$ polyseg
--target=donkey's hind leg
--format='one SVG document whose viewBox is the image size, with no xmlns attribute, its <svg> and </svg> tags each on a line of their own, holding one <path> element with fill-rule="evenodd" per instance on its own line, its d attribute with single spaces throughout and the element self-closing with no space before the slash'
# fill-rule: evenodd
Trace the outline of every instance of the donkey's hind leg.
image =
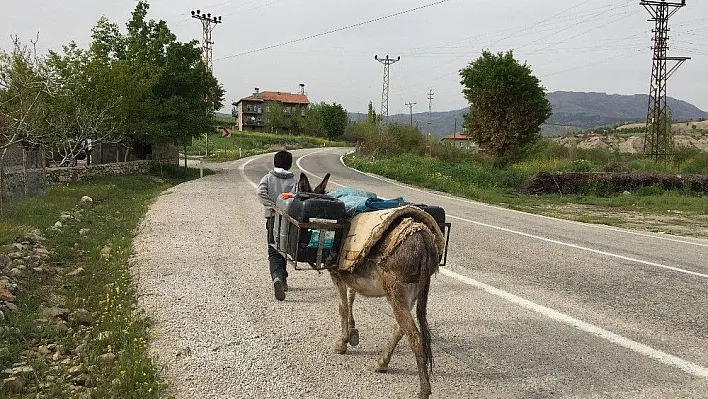
<svg viewBox="0 0 708 399">
<path fill-rule="evenodd" d="M 384 373 L 388 371 L 388 366 L 393 353 L 404 333 L 397 320 L 393 326 L 389 340 L 384 350 L 377 360 L 377 364 L 376 371 L 379 372 Z M 416 299 L 409 290 L 406 294 L 406 302 L 408 306 L 408 311 L 409 313 L 415 303 Z"/>
<path fill-rule="evenodd" d="M 382 353 L 377 360 L 377 364 L 376 371 L 382 373 L 386 373 L 388 370 L 388 366 L 392 355 L 398 343 L 403 336 L 403 331 L 400 327 L 397 322 L 394 322 L 393 328 L 386 347 Z"/>
<path fill-rule="evenodd" d="M 348 301 L 348 340 L 349 344 L 353 346 L 357 346 L 359 342 L 359 333 L 355 326 L 355 321 L 353 315 L 353 303 L 356 296 L 356 292 L 352 289 L 347 289 Z"/>
<path fill-rule="evenodd" d="M 407 285 L 397 280 L 394 284 L 389 285 L 386 294 L 388 300 L 393 309 L 394 316 L 401 331 L 407 336 L 411 350 L 415 355 L 420 383 L 420 387 L 419 398 L 429 398 L 431 391 L 428 369 L 423 350 L 422 336 L 416 325 L 413 317 L 411 311 L 415 291 L 417 291 L 417 285 L 411 284 Z M 399 334 L 395 334 L 390 338 L 397 338 Z M 396 345 L 390 345 L 392 341 L 388 344 L 394 349 Z"/>
<path fill-rule="evenodd" d="M 349 341 L 349 326 L 350 310 L 347 294 L 347 288 L 342 279 L 338 276 L 336 272 L 331 272 L 330 275 L 333 282 L 337 289 L 339 295 L 338 302 L 338 309 L 340 317 L 340 335 L 337 339 L 334 346 L 334 351 L 339 354 L 345 354 L 347 349 L 347 344 Z"/>
</svg>

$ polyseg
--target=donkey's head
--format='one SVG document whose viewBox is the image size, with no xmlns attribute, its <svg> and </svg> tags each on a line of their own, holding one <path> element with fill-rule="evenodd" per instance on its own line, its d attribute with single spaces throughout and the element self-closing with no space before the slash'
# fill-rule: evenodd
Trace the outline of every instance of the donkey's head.
<svg viewBox="0 0 708 399">
<path fill-rule="evenodd" d="M 305 173 L 301 173 L 300 178 L 297 185 L 298 189 L 298 192 L 308 193 L 325 194 L 326 192 L 326 186 L 330 177 L 330 173 L 327 173 L 323 179 L 318 186 L 313 189 Z"/>
</svg>

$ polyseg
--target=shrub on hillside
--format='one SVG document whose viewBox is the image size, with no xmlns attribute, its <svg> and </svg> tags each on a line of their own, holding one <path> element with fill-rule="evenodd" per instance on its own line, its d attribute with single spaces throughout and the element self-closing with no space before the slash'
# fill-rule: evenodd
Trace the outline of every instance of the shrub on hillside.
<svg viewBox="0 0 708 399">
<path fill-rule="evenodd" d="M 593 169 L 593 165 L 590 161 L 583 159 L 578 159 L 571 162 L 566 166 L 566 170 L 570 172 L 589 172 Z"/>
<path fill-rule="evenodd" d="M 425 141 L 422 134 L 418 129 L 409 125 L 395 123 L 391 123 L 386 126 L 385 134 L 394 137 L 397 144 L 401 152 L 416 152 L 423 148 Z"/>
<path fill-rule="evenodd" d="M 629 173 L 631 170 L 627 163 L 619 160 L 614 160 L 604 166 L 601 171 L 611 173 Z"/>
<path fill-rule="evenodd" d="M 393 123 L 387 124 L 384 129 L 367 121 L 350 124 L 345 135 L 346 137 L 353 138 L 360 143 L 359 150 L 366 154 L 394 155 L 406 153 L 420 153 L 426 148 L 426 141 L 418 129 L 408 125 Z"/>
</svg>

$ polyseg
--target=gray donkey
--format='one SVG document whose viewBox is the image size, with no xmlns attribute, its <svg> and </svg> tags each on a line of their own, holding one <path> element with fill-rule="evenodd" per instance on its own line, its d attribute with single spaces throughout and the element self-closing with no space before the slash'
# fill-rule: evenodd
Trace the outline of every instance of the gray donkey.
<svg viewBox="0 0 708 399">
<path fill-rule="evenodd" d="M 341 334 L 335 344 L 335 353 L 346 354 L 347 344 L 354 346 L 358 344 L 359 338 L 352 312 L 352 305 L 357 293 L 367 297 L 386 297 L 392 309 L 396 321 L 388 342 L 382 354 L 378 357 L 376 371 L 383 373 L 387 372 L 392 353 L 405 333 L 416 359 L 420 384 L 419 398 L 429 398 L 431 391 L 429 376 L 433 366 L 433 359 L 431 347 L 431 336 L 427 320 L 427 305 L 431 275 L 438 271 L 439 254 L 434 241 L 434 233 L 425 226 L 408 236 L 385 257 L 381 246 L 386 237 L 380 240 L 361 263 L 351 271 L 331 269 L 330 274 L 339 294 L 339 312 L 341 319 Z M 298 182 L 298 191 L 324 194 L 330 174 L 327 174 L 319 185 L 313 190 L 306 175 L 302 173 Z M 411 313 L 412 308 L 417 302 L 416 315 L 420 331 L 416 325 Z"/>
</svg>

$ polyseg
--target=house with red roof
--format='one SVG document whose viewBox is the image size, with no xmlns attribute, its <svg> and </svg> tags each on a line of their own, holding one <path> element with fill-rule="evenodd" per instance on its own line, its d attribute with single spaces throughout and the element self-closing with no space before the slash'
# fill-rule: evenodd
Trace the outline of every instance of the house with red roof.
<svg viewBox="0 0 708 399">
<path fill-rule="evenodd" d="M 441 142 L 460 148 L 470 150 L 478 150 L 478 145 L 464 132 L 456 132 L 442 138 Z"/>
<path fill-rule="evenodd" d="M 286 117 L 297 117 L 304 118 L 306 110 L 310 103 L 304 91 L 304 85 L 300 84 L 300 93 L 294 93 L 275 91 L 261 91 L 256 87 L 253 94 L 238 101 L 233 103 L 233 107 L 232 114 L 236 120 L 239 131 L 250 130 L 265 130 L 269 129 L 269 122 L 267 115 L 272 105 L 276 103 L 282 104 L 284 113 Z"/>
</svg>

